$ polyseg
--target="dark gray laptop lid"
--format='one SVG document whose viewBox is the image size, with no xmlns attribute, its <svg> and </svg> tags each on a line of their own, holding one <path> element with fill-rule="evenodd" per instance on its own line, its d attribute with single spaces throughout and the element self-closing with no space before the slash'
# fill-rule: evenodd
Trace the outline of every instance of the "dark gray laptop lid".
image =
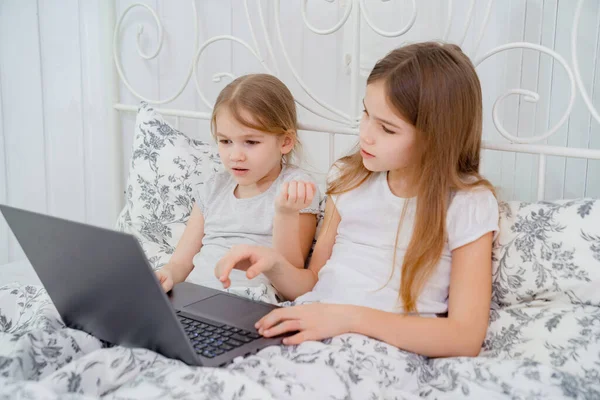
<svg viewBox="0 0 600 400">
<path fill-rule="evenodd" d="M 163 292 L 137 240 L 131 235 L 0 205 L 0 209 L 48 293 L 66 325 L 73 328 L 83 330 L 103 340 L 131 347 L 142 347 L 154 350 L 172 358 L 178 358 L 189 364 L 198 365 L 198 360 L 166 296 Z"/>
</svg>

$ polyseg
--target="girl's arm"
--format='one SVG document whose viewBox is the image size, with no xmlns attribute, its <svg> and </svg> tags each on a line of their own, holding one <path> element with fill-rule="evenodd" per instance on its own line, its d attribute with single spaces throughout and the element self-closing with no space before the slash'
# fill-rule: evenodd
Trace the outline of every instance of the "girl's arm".
<svg viewBox="0 0 600 400">
<path fill-rule="evenodd" d="M 303 268 L 315 235 L 316 227 L 316 216 L 312 214 L 301 214 L 297 211 L 291 212 L 276 212 L 273 225 L 273 247 L 289 261 L 293 265 L 298 268 Z"/>
<path fill-rule="evenodd" d="M 287 344 L 296 344 L 306 340 L 317 340 L 349 332 L 364 334 L 405 350 L 431 357 L 476 356 L 480 351 L 488 325 L 491 296 L 492 269 L 491 265 L 492 233 L 490 232 L 477 240 L 454 250 L 452 254 L 452 266 L 450 286 L 448 318 L 434 318 L 400 315 L 365 307 L 327 304 L 314 304 L 277 309 L 261 319 L 256 326 L 260 333 L 267 337 L 275 336 L 288 331 L 301 331 L 297 334 L 283 341 Z"/>
<path fill-rule="evenodd" d="M 341 219 L 332 201 L 327 201 L 322 229 L 317 240 L 308 269 L 299 269 L 294 266 L 277 252 L 271 249 L 249 246 L 236 246 L 221 260 L 216 265 L 215 274 L 221 281 L 226 289 L 230 285 L 229 274 L 233 268 L 246 269 L 248 278 L 252 279 L 261 273 L 265 274 L 281 295 L 288 299 L 295 299 L 311 290 L 318 280 L 318 273 L 330 257 L 335 240 L 338 225 Z"/>
<path fill-rule="evenodd" d="M 173 254 L 167 265 L 161 268 L 161 270 L 167 270 L 171 273 L 173 284 L 183 282 L 194 268 L 193 261 L 194 256 L 201 250 L 204 233 L 204 218 L 202 212 L 195 203 L 183 234 L 177 245 Z"/>
<path fill-rule="evenodd" d="M 273 224 L 273 247 L 289 261 L 290 263 L 298 268 L 303 268 L 315 235 L 316 227 L 316 216 L 312 214 L 300 214 L 300 210 L 310 206 L 315 195 L 315 189 L 314 184 L 307 182 L 297 181 L 283 182 L 280 193 L 275 202 L 275 214 Z"/>
</svg>

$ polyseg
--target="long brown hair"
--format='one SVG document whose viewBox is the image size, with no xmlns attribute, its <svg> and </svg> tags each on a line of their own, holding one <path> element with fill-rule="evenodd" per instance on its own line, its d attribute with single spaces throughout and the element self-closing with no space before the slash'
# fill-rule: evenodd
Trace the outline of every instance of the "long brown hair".
<svg viewBox="0 0 600 400">
<path fill-rule="evenodd" d="M 409 45 L 394 50 L 377 62 L 366 83 L 383 82 L 386 88 L 387 100 L 400 117 L 414 126 L 417 132 L 418 165 L 416 169 L 417 201 L 414 230 L 403 261 L 399 296 L 405 312 L 415 312 L 418 296 L 440 260 L 446 240 L 446 212 L 454 192 L 482 186 L 494 191 L 492 185 L 479 174 L 482 130 L 482 98 L 480 82 L 471 62 L 457 45 L 428 42 Z M 373 173 L 364 167 L 359 151 L 339 160 L 337 166 L 340 171 L 337 179 L 328 183 L 327 195 L 344 194 L 364 183 Z M 394 250 L 394 268 L 398 241 L 397 234 Z"/>
<path fill-rule="evenodd" d="M 288 163 L 299 150 L 300 144 L 297 133 L 297 115 L 294 99 L 290 91 L 284 83 L 275 76 L 267 74 L 249 74 L 237 78 L 227 85 L 218 96 L 213 109 L 211 121 L 211 130 L 213 137 L 216 137 L 217 128 L 216 123 L 217 113 L 225 106 L 237 121 L 248 128 L 255 129 L 270 134 L 279 136 L 288 135 L 294 142 L 294 149 L 283 157 L 284 162 Z M 242 114 L 244 110 L 252 119 L 243 118 Z"/>
</svg>

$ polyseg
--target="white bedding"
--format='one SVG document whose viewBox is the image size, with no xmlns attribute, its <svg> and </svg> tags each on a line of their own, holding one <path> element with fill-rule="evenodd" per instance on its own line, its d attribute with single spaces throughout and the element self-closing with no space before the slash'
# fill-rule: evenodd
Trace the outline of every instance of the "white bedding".
<svg viewBox="0 0 600 400">
<path fill-rule="evenodd" d="M 534 399 L 565 398 L 600 399 L 600 307 L 582 306 L 566 310 L 532 309 L 526 315 L 511 315 L 517 325 L 498 333 L 492 329 L 494 341 L 487 344 L 483 356 L 471 359 L 429 359 L 399 350 L 381 342 L 357 334 L 347 334 L 322 342 L 309 342 L 295 347 L 278 346 L 267 348 L 256 355 L 239 361 L 223 369 L 193 368 L 144 349 L 102 348 L 99 341 L 83 332 L 65 328 L 43 288 L 15 283 L 0 287 L 0 399 L 6 398 L 129 399 L 292 399 L 323 398 L 344 399 L 485 398 L 529 398 Z M 530 330 L 539 333 L 546 329 L 548 341 L 531 346 Z M 13 266 L 22 275 L 21 267 Z M 555 347 L 562 342 L 562 349 Z"/>
</svg>

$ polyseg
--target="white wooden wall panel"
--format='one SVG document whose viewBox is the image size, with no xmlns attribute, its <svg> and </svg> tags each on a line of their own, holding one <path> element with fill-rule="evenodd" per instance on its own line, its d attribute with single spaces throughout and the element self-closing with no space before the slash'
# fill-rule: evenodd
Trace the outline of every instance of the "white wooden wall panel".
<svg viewBox="0 0 600 400">
<path fill-rule="evenodd" d="M 117 78 L 111 57 L 112 45 L 106 38 L 112 38 L 112 27 L 106 22 L 112 18 L 109 14 L 114 13 L 114 6 L 104 0 L 88 1 L 79 1 L 79 28 L 81 52 L 82 130 L 85 158 L 86 219 L 88 223 L 104 227 L 113 227 L 123 199 L 123 183 L 120 174 L 123 151 L 120 145 L 122 139 L 121 132 L 118 128 L 117 114 L 112 105 L 116 98 L 118 87 Z"/>
<path fill-rule="evenodd" d="M 578 56 L 582 80 L 587 92 L 591 93 L 592 88 L 593 72 L 596 67 L 596 61 L 595 50 L 598 42 L 598 3 L 585 1 L 578 33 Z M 563 171 L 558 171 L 555 181 L 556 187 L 556 193 L 555 197 L 559 196 L 568 198 L 589 195 L 589 191 L 597 190 L 600 182 L 596 181 L 589 185 L 586 192 L 585 187 L 586 162 L 583 160 L 563 159 L 557 162 L 559 168 L 563 167 Z M 583 101 L 578 91 L 574 107 L 569 119 L 566 129 L 566 133 L 560 143 L 572 147 L 588 147 L 589 143 L 588 139 L 590 135 L 598 137 L 600 132 L 597 128 L 597 124 L 590 125 L 590 114 Z M 559 2 L 556 47 L 563 49 L 560 54 L 566 54 L 570 60 L 571 50 L 570 40 L 564 40 L 562 33 L 572 27 L 572 22 L 562 16 L 566 15 L 570 16 L 574 15 L 575 2 Z M 555 95 L 553 99 L 566 103 L 565 99 L 566 95 L 559 95 L 570 86 L 563 69 L 559 68 L 559 75 L 554 86 Z M 554 178 L 553 174 L 549 173 L 548 178 Z"/>
<path fill-rule="evenodd" d="M 525 17 L 525 0 L 509 0 L 509 7 L 498 7 L 496 10 L 498 17 L 503 19 L 499 25 L 504 27 L 505 43 L 524 41 Z M 506 88 L 520 88 L 522 72 L 522 60 L 523 50 L 519 49 L 504 52 L 505 62 L 501 81 L 506 84 Z M 514 195 L 514 184 L 515 174 L 512 172 L 516 163 L 517 157 L 516 153 L 502 152 L 502 173 L 500 183 L 492 182 L 499 186 L 499 195 L 504 198 L 512 198 Z M 505 100 L 503 105 L 502 122 L 507 130 L 517 136 L 518 128 L 518 121 L 520 96 L 511 96 Z M 491 62 L 496 62 L 496 58 Z M 497 140 L 498 136 L 493 139 Z M 484 81 L 481 85 L 485 85 Z"/>
<path fill-rule="evenodd" d="M 567 74 L 559 63 L 555 61 L 552 80 L 553 95 L 551 101 L 550 120 L 550 126 L 554 126 L 564 112 L 567 106 L 567 95 L 560 96 L 558 93 L 567 93 L 570 89 L 570 84 L 567 78 Z M 566 55 L 570 54 L 570 36 L 563 33 L 570 32 L 572 25 L 575 3 L 566 1 L 558 1 L 558 9 L 556 27 L 555 50 L 560 54 Z M 547 167 L 546 194 L 551 198 L 561 198 L 565 193 L 565 179 L 566 159 L 563 157 L 549 157 Z M 566 146 L 568 142 L 569 126 L 571 121 L 569 120 L 560 130 L 548 139 L 548 144 L 558 146 Z"/>
<path fill-rule="evenodd" d="M 224 13 L 222 18 L 215 18 L 221 28 L 222 34 L 230 34 L 236 37 L 241 38 L 251 47 L 255 48 L 247 18 L 246 11 L 242 0 L 230 0 L 229 4 L 223 4 L 223 9 Z M 248 73 L 266 73 L 260 61 L 253 56 L 246 48 L 237 43 L 231 43 L 231 68 L 222 68 L 228 65 L 222 65 L 218 72 L 232 72 L 236 77 Z M 258 43 L 264 43 L 260 35 L 261 30 L 257 10 L 259 5 L 249 4 L 249 10 L 252 20 Z M 215 43 L 215 49 L 221 48 L 225 42 Z M 265 54 L 264 47 L 259 45 L 259 50 L 261 54 Z M 224 79 L 224 84 L 229 83 L 231 79 Z M 229 32 L 224 31 L 229 27 Z M 229 13 L 229 20 L 226 17 Z"/>
<path fill-rule="evenodd" d="M 598 42 L 598 35 L 590 35 L 590 32 L 598 32 L 597 27 L 599 5 L 597 1 L 586 1 L 584 11 L 581 16 L 580 28 L 578 32 L 577 50 L 580 60 L 580 68 L 582 81 L 586 89 L 590 94 L 593 84 L 594 69 L 596 65 L 597 55 L 596 51 Z M 590 132 L 590 114 L 581 96 L 578 93 L 569 121 L 569 132 L 566 144 L 571 147 L 587 148 L 589 144 Z M 586 160 L 567 158 L 564 182 L 564 197 L 572 198 L 585 196 L 586 176 Z M 596 132 L 597 136 L 600 132 Z"/>
<path fill-rule="evenodd" d="M 131 87 L 147 99 L 156 101 L 161 98 L 159 88 L 159 70 L 158 57 L 151 60 L 145 60 L 138 56 L 137 49 L 136 35 L 140 26 L 143 26 L 144 32 L 141 36 L 140 45 L 142 51 L 146 54 L 150 54 L 155 51 L 158 42 L 157 37 L 157 28 L 151 14 L 140 6 L 130 10 L 124 21 L 120 37 L 121 49 L 120 53 L 123 60 L 124 73 Z M 126 179 L 126 172 L 129 168 L 131 157 L 131 148 L 135 118 L 135 114 L 126 114 L 121 120 L 121 130 L 124 153 L 123 169 L 124 173 L 123 179 Z M 117 18 L 131 5 L 138 3 L 145 4 L 157 11 L 157 0 L 116 0 Z M 119 89 L 120 100 L 129 104 L 139 104 L 140 100 L 133 95 L 121 81 Z"/>
<path fill-rule="evenodd" d="M 535 201 L 537 192 L 537 167 L 538 156 L 529 154 L 516 154 L 515 160 L 514 171 L 522 171 L 522 173 L 513 174 L 514 193 L 519 195 L 519 198 L 525 201 Z M 542 30 L 542 14 L 543 0 L 524 2 L 524 17 L 523 42 L 540 43 Z M 519 82 L 517 86 L 534 92 L 538 90 L 537 78 L 539 73 L 539 52 L 525 49 L 522 53 L 520 69 L 521 73 Z M 536 135 L 535 124 L 535 113 L 539 105 L 525 101 L 519 96 L 518 101 L 518 112 L 516 134 L 521 137 L 532 137 Z"/>
<path fill-rule="evenodd" d="M 23 2 L 15 0 L 2 2 L 0 9 L 0 77 L 2 90 L 3 118 L 3 126 L 5 141 L 6 173 L 7 179 L 7 203 L 40 212 L 46 212 L 48 204 L 47 189 L 46 139 L 44 128 L 44 107 L 42 97 L 42 67 L 40 57 L 40 47 L 37 3 L 30 1 Z M 23 258 L 22 250 L 11 233 L 8 248 L 8 260 Z"/>
<path fill-rule="evenodd" d="M 553 58 L 547 55 L 539 54 L 539 72 L 537 78 L 537 91 L 541 97 L 535 110 L 535 115 L 534 132 L 538 135 L 550 129 L 553 93 L 556 95 L 556 89 L 553 84 L 554 72 L 556 68 L 560 68 Z M 541 44 L 551 49 L 555 48 L 557 33 L 556 29 L 558 14 L 558 0 L 545 0 L 542 6 L 543 10 L 542 14 L 542 31 Z M 548 193 L 549 189 L 552 185 L 548 178 L 550 175 L 551 158 L 548 158 L 548 168 L 545 179 L 546 191 L 547 198 L 554 198 Z M 548 139 L 542 142 L 548 145 Z M 534 174 L 537 179 L 537 172 Z"/>
<path fill-rule="evenodd" d="M 588 160 L 586 167 L 586 196 L 600 198 L 600 160 Z M 600 55 L 600 40 L 597 39 L 597 45 L 595 50 L 593 82 L 589 92 L 594 104 L 600 104 L 600 64 L 597 59 Z M 589 124 L 588 130 L 589 138 L 589 147 L 595 149 L 600 149 L 600 125 L 590 114 L 588 118 Z M 600 34 L 600 10 L 597 16 L 595 31 Z"/>
<path fill-rule="evenodd" d="M 2 72 L 0 67 L 0 170 L 0 203 L 7 204 L 7 167 L 5 139 L 3 121 L 2 83 Z M 0 217 L 0 265 L 8 263 L 9 259 L 9 235 L 8 228 L 2 217 Z M 0 4 L 0 21 L 2 21 L 2 7 Z"/>
<path fill-rule="evenodd" d="M 239 44 L 233 44 L 228 41 L 214 43 L 203 53 L 198 65 L 198 79 L 205 96 L 212 106 L 220 91 L 232 80 L 224 76 L 219 82 L 213 82 L 212 78 L 215 74 L 223 72 L 232 72 L 233 64 L 233 52 L 235 51 L 240 62 L 244 62 L 240 58 L 245 50 Z M 210 38 L 219 35 L 231 35 L 233 31 L 232 20 L 233 7 L 239 9 L 243 6 L 240 0 L 224 0 L 210 0 L 198 2 L 200 33 L 199 44 L 201 45 Z M 198 127 L 198 138 L 214 144 L 211 134 L 209 121 L 200 121 Z M 198 98 L 194 84 L 193 96 L 197 98 L 198 110 L 209 112 L 212 111 Z M 192 32 L 188 30 L 188 36 Z"/>
<path fill-rule="evenodd" d="M 304 57 L 307 56 L 305 49 L 303 32 L 304 28 L 300 13 L 300 2 L 288 1 L 282 1 L 280 7 L 280 22 L 283 46 L 285 47 L 291 63 L 297 74 L 305 80 L 307 77 L 304 73 Z M 275 21 L 273 21 L 270 32 L 280 73 L 280 79 L 285 82 L 299 100 L 308 105 L 315 105 L 309 96 L 304 93 L 299 84 L 294 78 L 289 65 L 284 58 L 281 44 L 278 38 Z M 300 107 L 298 107 L 298 114 L 310 118 L 312 117 Z"/>
<path fill-rule="evenodd" d="M 194 21 L 192 5 L 188 2 L 176 1 L 167 4 L 160 2 L 157 11 L 163 23 L 165 37 L 163 42 L 164 50 L 159 54 L 158 59 L 160 75 L 158 82 L 158 89 L 161 98 L 170 97 L 179 90 L 185 79 L 194 56 L 194 44 L 193 29 Z M 182 94 L 171 103 L 170 107 L 183 109 L 190 106 L 194 109 L 201 109 L 198 98 L 195 93 L 195 88 L 192 84 L 186 86 Z M 178 128 L 195 137 L 199 132 L 199 121 L 188 119 L 180 119 Z M 183 37 L 188 37 L 188 40 L 179 40 Z M 173 125 L 177 123 L 172 119 Z"/>
<path fill-rule="evenodd" d="M 476 67 L 482 86 L 483 112 L 483 139 L 490 141 L 499 140 L 499 136 L 494 127 L 491 110 L 494 103 L 504 87 L 502 77 L 505 72 L 505 67 L 507 52 L 496 55 Z M 495 43 L 506 43 L 506 30 L 498 2 L 494 2 L 491 16 L 489 19 L 487 28 L 483 32 L 483 37 L 477 55 L 481 55 L 493 48 Z M 482 153 L 481 170 L 494 185 L 499 186 L 502 178 L 502 168 L 499 168 L 503 157 L 502 152 L 485 150 Z M 476 32 L 480 32 L 485 12 L 485 4 L 477 3 L 476 18 L 479 23 Z"/>
<path fill-rule="evenodd" d="M 46 211 L 51 214 L 80 221 L 85 221 L 86 211 L 84 142 L 82 113 L 81 56 L 79 37 L 79 16 L 77 0 L 69 0 L 63 3 L 63 7 L 59 7 L 51 0 L 39 0 L 38 5 L 42 76 L 42 89 L 44 132 L 45 137 L 46 181 L 48 205 Z"/>
<path fill-rule="evenodd" d="M 342 52 L 337 49 L 343 45 L 343 32 L 339 31 L 332 35 L 319 35 L 307 29 L 300 29 L 301 36 L 294 38 L 302 41 L 303 56 L 301 55 L 301 64 L 302 76 L 306 78 L 306 83 L 319 98 L 338 109 L 347 110 L 349 106 L 348 101 L 349 97 L 340 98 L 337 92 L 338 74 L 343 72 L 341 67 L 344 63 Z M 328 170 L 329 148 L 329 135 L 324 132 L 311 132 L 302 131 L 300 135 L 303 150 L 302 155 L 305 168 L 310 171 L 322 172 Z M 337 2 L 330 3 L 308 2 L 307 13 L 307 19 L 315 28 L 324 29 L 334 26 L 342 18 L 344 10 L 340 8 Z M 314 123 L 317 119 L 303 109 L 299 110 L 300 118 Z M 301 6 L 299 2 L 294 4 L 295 8 L 288 11 L 291 17 L 300 16 Z"/>
<path fill-rule="evenodd" d="M 337 45 L 336 52 L 337 66 L 335 79 L 336 104 L 344 110 L 349 110 L 351 105 L 350 100 L 351 75 L 350 72 L 350 56 L 352 45 L 351 25 L 349 21 L 346 26 L 340 30 L 336 37 Z M 357 141 L 357 139 L 349 136 L 335 135 L 328 134 L 325 138 L 327 141 L 322 151 L 328 154 L 332 151 L 330 147 L 332 142 L 333 148 L 333 153 L 336 158 L 346 155 Z M 335 20 L 337 23 L 344 15 L 345 9 L 340 3 Z M 375 47 L 375 44 L 370 44 L 365 47 L 361 42 L 361 48 L 365 55 L 364 59 L 367 59 L 367 51 Z M 327 164 L 325 167 L 319 171 L 327 171 Z M 364 22 L 360 27 L 364 32 Z M 361 75 L 363 72 L 363 65 L 361 62 Z M 321 168 L 322 163 L 316 165 Z M 360 104 L 358 110 L 361 111 Z M 316 12 L 312 14 L 316 16 Z M 325 25 L 328 27 L 332 25 Z M 366 83 L 366 76 L 364 79 Z"/>
<path fill-rule="evenodd" d="M 48 0 L 32 1 L 0 1 L 0 202 L 15 206 L 103 226 L 113 226 L 122 195 L 117 193 L 120 181 L 115 173 L 117 164 L 122 159 L 112 141 L 117 133 L 106 124 L 114 113 L 111 103 L 116 100 L 107 95 L 112 79 L 108 35 L 112 35 L 112 27 L 107 25 L 105 8 L 107 4 L 99 0 L 91 1 L 70 0 L 59 6 Z M 24 254 L 2 219 L 0 223 L 0 264 L 23 258 Z"/>
</svg>

